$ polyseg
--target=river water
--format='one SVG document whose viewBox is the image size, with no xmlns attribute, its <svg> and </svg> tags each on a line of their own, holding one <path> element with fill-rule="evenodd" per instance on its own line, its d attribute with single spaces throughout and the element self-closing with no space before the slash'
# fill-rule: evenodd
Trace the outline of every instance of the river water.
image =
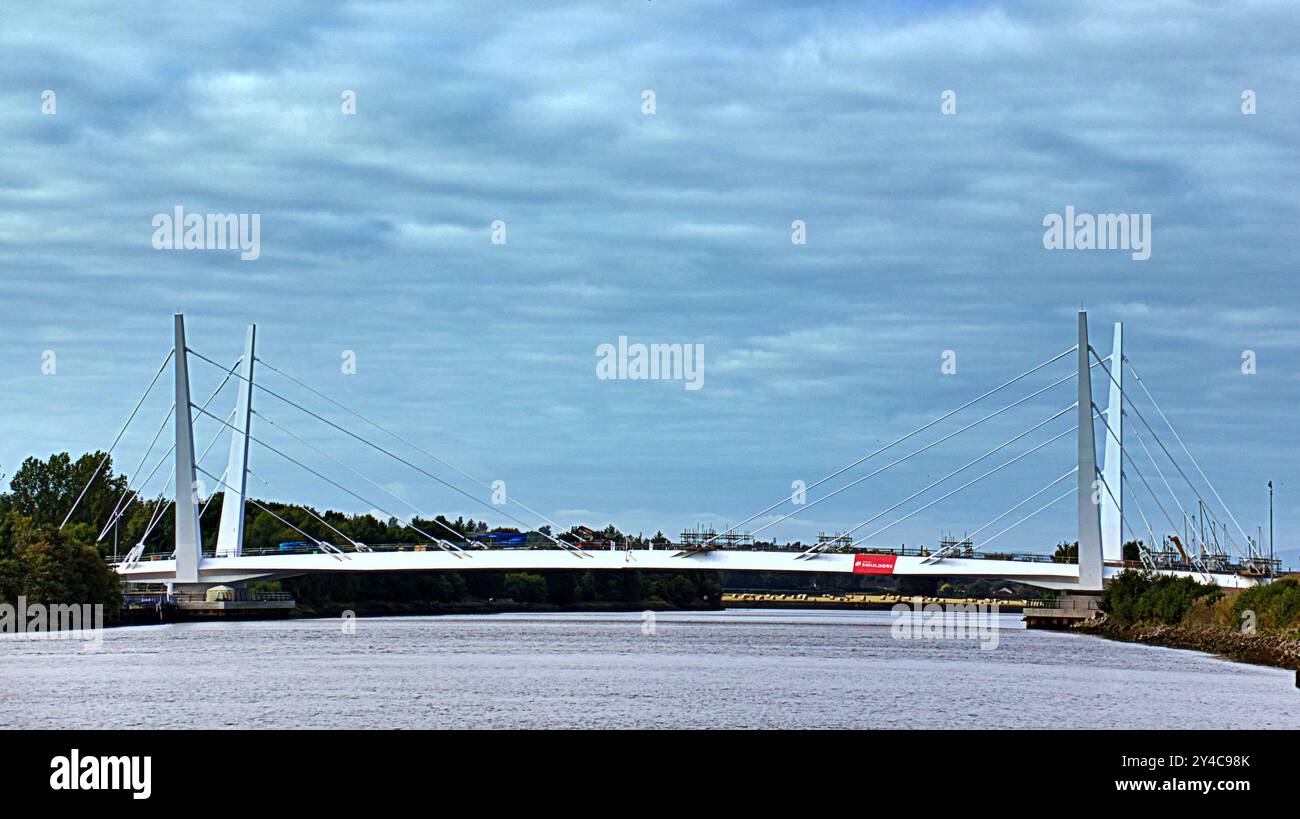
<svg viewBox="0 0 1300 819">
<path fill-rule="evenodd" d="M 86 651 L 79 642 L 0 640 L 0 728 L 268 727 L 379 728 L 1043 728 L 1180 728 L 1300 727 L 1300 697 L 1292 672 L 1235 663 L 1201 653 L 1115 642 L 1089 636 L 1023 629 L 1019 615 L 997 615 L 996 647 L 991 633 L 980 639 L 894 639 L 890 612 L 738 611 L 658 614 L 650 623 L 640 614 L 534 614 L 186 624 L 108 629 L 98 651 Z"/>
</svg>

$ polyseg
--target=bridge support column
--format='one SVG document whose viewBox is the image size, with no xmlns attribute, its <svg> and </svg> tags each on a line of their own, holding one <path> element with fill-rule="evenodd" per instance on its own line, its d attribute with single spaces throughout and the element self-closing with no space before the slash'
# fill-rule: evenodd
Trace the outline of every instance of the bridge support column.
<svg viewBox="0 0 1300 819">
<path fill-rule="evenodd" d="M 1098 491 L 1099 486 L 1093 418 L 1094 406 L 1092 396 L 1090 351 L 1086 310 L 1078 313 L 1078 408 L 1077 448 L 1078 458 L 1077 483 L 1077 499 L 1079 591 L 1100 591 L 1102 587 L 1103 559 Z"/>
<path fill-rule="evenodd" d="M 249 444 L 251 431 L 251 410 L 255 349 L 256 324 L 247 327 L 243 358 L 240 366 L 237 404 L 234 418 L 228 464 L 224 478 L 222 512 L 219 526 L 216 557 L 235 557 L 242 554 L 242 542 L 244 536 Z"/>
<path fill-rule="evenodd" d="M 177 313 L 174 318 L 175 426 L 175 583 L 197 583 L 199 566 L 202 560 L 202 543 L 199 518 L 198 483 L 196 469 L 187 360 L 187 350 L 183 315 Z"/>
<path fill-rule="evenodd" d="M 1106 414 L 1105 437 L 1106 441 L 1103 474 L 1105 485 L 1100 495 L 1101 507 L 1100 512 L 1104 561 L 1119 561 L 1123 559 L 1123 398 L 1122 392 L 1123 382 L 1123 324 L 1118 322 L 1114 326 L 1112 351 L 1108 368 L 1110 373 L 1108 410 Z"/>
</svg>

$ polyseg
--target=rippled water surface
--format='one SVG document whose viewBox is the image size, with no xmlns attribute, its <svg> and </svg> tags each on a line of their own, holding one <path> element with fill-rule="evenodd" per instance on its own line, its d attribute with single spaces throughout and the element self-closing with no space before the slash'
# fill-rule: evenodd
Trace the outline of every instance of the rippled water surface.
<svg viewBox="0 0 1300 819">
<path fill-rule="evenodd" d="M 1000 615 L 996 649 L 982 651 L 978 640 L 891 640 L 889 612 L 739 611 L 659 614 L 649 635 L 640 614 L 542 614 L 359 619 L 349 636 L 338 620 L 189 624 L 109 629 L 99 652 L 85 652 L 74 642 L 0 641 L 0 726 L 31 728 L 123 727 L 570 728 L 678 727 L 847 728 L 972 727 L 1300 727 L 1300 698 L 1292 672 L 1240 664 L 1193 652 L 1113 642 L 1093 637 L 1022 629 L 1019 615 Z"/>
</svg>

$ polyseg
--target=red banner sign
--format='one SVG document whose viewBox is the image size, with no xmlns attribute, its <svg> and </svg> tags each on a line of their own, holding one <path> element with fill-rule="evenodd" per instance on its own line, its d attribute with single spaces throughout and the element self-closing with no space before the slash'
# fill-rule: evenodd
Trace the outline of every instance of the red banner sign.
<svg viewBox="0 0 1300 819">
<path fill-rule="evenodd" d="M 854 558 L 853 573 L 858 574 L 893 574 L 897 555 L 856 554 Z"/>
</svg>

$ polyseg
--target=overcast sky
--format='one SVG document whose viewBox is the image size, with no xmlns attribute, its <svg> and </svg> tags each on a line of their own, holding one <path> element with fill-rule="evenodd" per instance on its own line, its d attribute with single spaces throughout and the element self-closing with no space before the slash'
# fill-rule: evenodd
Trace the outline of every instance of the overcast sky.
<svg viewBox="0 0 1300 819">
<path fill-rule="evenodd" d="M 1266 480 L 1277 485 L 1280 547 L 1299 533 L 1297 263 L 1300 12 L 1293 3 L 1199 4 L 833 3 L 801 5 L 651 1 L 608 4 L 219 3 L 66 11 L 26 4 L 5 9 L 0 38 L 0 470 L 10 475 L 25 456 L 106 448 L 171 344 L 171 314 L 184 311 L 193 348 L 228 364 L 239 357 L 245 323 L 258 322 L 259 355 L 485 481 L 506 480 L 507 493 L 558 521 L 647 532 L 738 521 L 1024 370 L 1072 346 L 1077 309 L 1087 307 L 1097 348 L 1108 353 L 1112 322 L 1125 321 L 1127 353 L 1244 528 L 1266 525 Z M 786 539 L 851 528 L 1074 401 L 1067 384 L 768 530 Z M 972 531 L 1073 466 L 1074 438 L 1070 435 L 871 540 L 881 545 L 934 543 L 942 532 Z M 427 511 L 510 522 L 263 394 L 256 408 Z M 155 250 L 153 218 L 180 205 L 188 212 L 260 214 L 261 258 L 245 262 L 231 250 Z M 1045 250 L 1043 218 L 1070 205 L 1080 212 L 1151 214 L 1151 259 L 1120 251 Z M 672 380 L 598 380 L 596 349 L 625 335 L 630 342 L 704 344 L 703 389 Z M 258 494 L 357 512 L 370 507 L 254 446 Z M 1041 549 L 1076 536 L 1068 499 L 996 541 L 1000 549 Z M 863 535 L 1071 425 L 1067 416 L 863 529 Z M 253 433 L 376 501 L 388 499 L 266 423 Z M 137 463 L 172 398 L 157 389 L 121 446 L 120 469 Z M 980 415 L 965 413 L 809 494 L 819 496 Z M 991 411 L 1071 372 L 1065 360 L 972 409 Z M 218 382 L 213 367 L 193 361 L 194 392 L 201 400 Z M 267 370 L 264 383 L 296 400 L 310 397 Z M 1139 505 L 1156 525 L 1160 511 L 1131 474 Z M 430 461 L 419 462 L 487 500 L 487 494 Z M 1196 497 L 1164 465 L 1186 508 Z M 224 468 L 224 439 L 203 464 Z M 806 245 L 791 242 L 794 220 L 806 223 Z M 216 403 L 224 417 L 236 398 L 229 386 Z M 493 221 L 506 223 L 506 243 L 492 243 Z M 197 421 L 200 447 L 219 425 Z M 355 115 L 343 113 L 343 92 L 355 92 Z M 356 374 L 341 371 L 346 350 L 355 353 Z M 944 351 L 955 353 L 956 373 L 943 374 Z M 1258 371 L 1241 372 L 1248 349 Z"/>
</svg>

